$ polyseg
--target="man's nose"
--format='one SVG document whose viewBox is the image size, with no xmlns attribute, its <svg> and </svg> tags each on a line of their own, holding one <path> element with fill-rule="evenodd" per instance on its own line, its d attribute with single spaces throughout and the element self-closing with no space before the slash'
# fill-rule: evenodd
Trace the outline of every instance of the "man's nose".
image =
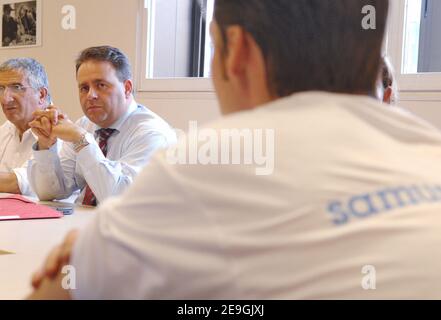
<svg viewBox="0 0 441 320">
<path fill-rule="evenodd" d="M 4 91 L 2 92 L 4 93 L 0 93 L 0 98 L 1 100 L 6 102 L 10 102 L 14 100 L 13 96 L 8 88 L 6 87 Z"/>
<path fill-rule="evenodd" d="M 90 87 L 88 93 L 87 98 L 91 100 L 96 99 L 98 96 L 96 90 L 94 88 Z"/>
</svg>

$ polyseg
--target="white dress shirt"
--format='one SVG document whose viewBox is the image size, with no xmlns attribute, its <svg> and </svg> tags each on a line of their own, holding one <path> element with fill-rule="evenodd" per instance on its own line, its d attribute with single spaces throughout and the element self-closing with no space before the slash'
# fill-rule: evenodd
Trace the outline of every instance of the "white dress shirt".
<svg viewBox="0 0 441 320">
<path fill-rule="evenodd" d="M 32 145 L 36 142 L 36 138 L 30 129 L 23 133 L 21 141 L 20 139 L 19 132 L 13 123 L 6 121 L 0 128 L 0 172 L 7 173 L 15 173 L 18 183 L 19 188 L 22 194 L 31 196 L 33 193 L 29 185 L 27 175 L 27 165 L 28 161 L 32 156 Z"/>
<path fill-rule="evenodd" d="M 256 176 L 256 165 L 207 165 L 201 164 L 173 165 L 159 152 L 123 196 L 111 198 L 99 207 L 92 223 L 84 229 L 74 247 L 71 262 L 76 271 L 76 290 L 70 291 L 75 298 L 86 299 L 310 299 L 342 298 L 351 299 L 441 298 L 441 132 L 411 115 L 383 105 L 371 98 L 358 96 L 311 92 L 291 96 L 254 110 L 232 114 L 208 126 L 221 135 L 224 129 L 248 129 L 271 128 L 275 130 L 273 175 Z M 177 145 L 189 146 L 186 139 Z"/>
<path fill-rule="evenodd" d="M 84 197 L 85 187 L 88 184 L 99 202 L 111 196 L 120 194 L 126 187 L 132 183 L 134 178 L 156 150 L 167 147 L 175 142 L 176 138 L 174 130 L 161 118 L 143 106 L 139 106 L 133 101 L 126 114 L 110 127 L 117 130 L 108 140 L 108 150 L 107 157 L 104 156 L 98 144 L 96 133 L 100 128 L 86 117 L 82 117 L 75 123 L 88 131 L 87 138 L 90 144 L 76 154 L 72 143 L 64 143 L 58 157 L 56 145 L 48 150 L 37 151 L 34 144 L 34 160 L 30 162 L 28 169 L 29 181 L 40 200 L 64 199 L 70 197 L 74 192 L 81 190 L 80 195 L 77 199 L 77 203 L 81 203 Z"/>
</svg>

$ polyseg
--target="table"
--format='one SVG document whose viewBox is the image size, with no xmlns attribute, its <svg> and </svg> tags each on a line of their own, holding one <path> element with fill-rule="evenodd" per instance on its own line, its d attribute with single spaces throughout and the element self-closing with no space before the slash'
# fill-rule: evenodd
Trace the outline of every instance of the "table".
<svg viewBox="0 0 441 320">
<path fill-rule="evenodd" d="M 84 227 L 91 219 L 94 215 L 93 209 L 79 206 L 75 206 L 74 214 L 58 219 L 28 220 L 10 221 L 0 221 L 0 251 L 12 252 L 12 254 L 0 255 L 0 299 L 21 299 L 27 296 L 31 291 L 31 287 L 30 283 L 33 272 L 41 267 L 47 255 L 52 248 L 63 240 L 66 233 L 72 229 Z"/>
</svg>

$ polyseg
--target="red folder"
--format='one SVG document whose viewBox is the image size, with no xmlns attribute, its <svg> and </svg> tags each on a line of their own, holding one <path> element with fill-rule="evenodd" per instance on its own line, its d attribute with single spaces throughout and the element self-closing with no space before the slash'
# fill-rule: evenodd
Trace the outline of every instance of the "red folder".
<svg viewBox="0 0 441 320">
<path fill-rule="evenodd" d="M 34 202 L 22 196 L 18 195 L 10 195 L 12 196 L 0 197 L 0 221 L 5 220 L 16 220 L 39 219 L 44 219 L 59 218 L 64 217 L 62 213 L 58 211 L 48 207 L 34 203 Z"/>
</svg>

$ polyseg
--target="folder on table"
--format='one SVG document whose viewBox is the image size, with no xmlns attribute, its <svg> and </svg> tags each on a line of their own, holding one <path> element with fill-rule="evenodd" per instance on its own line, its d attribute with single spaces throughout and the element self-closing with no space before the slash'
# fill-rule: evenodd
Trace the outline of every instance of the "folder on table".
<svg viewBox="0 0 441 320">
<path fill-rule="evenodd" d="M 22 196 L 18 195 L 12 195 L 4 197 L 0 197 L 0 221 L 9 220 L 17 220 L 40 219 L 46 219 L 59 218 L 64 217 L 62 213 L 46 206 L 40 205 Z"/>
</svg>

